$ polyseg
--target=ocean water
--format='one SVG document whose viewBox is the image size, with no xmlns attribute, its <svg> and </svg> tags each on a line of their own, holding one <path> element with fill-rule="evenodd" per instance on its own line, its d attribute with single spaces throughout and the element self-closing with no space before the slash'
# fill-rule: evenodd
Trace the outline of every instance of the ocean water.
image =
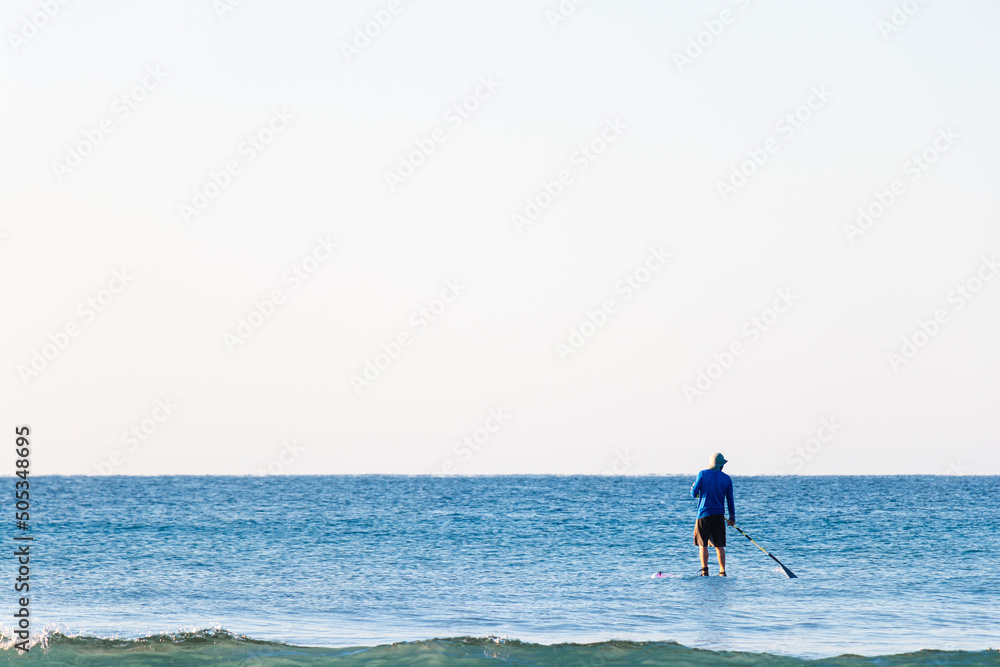
<svg viewBox="0 0 1000 667">
<path fill-rule="evenodd" d="M 692 537 L 695 506 L 688 493 L 694 477 L 426 477 L 380 476 L 165 477 L 40 477 L 33 479 L 31 615 L 37 642 L 25 657 L 11 649 L 11 614 L 4 612 L 2 661 L 39 664 L 424 665 L 477 664 L 554 665 L 699 664 L 764 665 L 1000 665 L 1000 522 L 998 477 L 734 477 L 738 524 L 800 577 L 788 580 L 767 556 L 731 528 L 727 550 L 728 577 L 697 578 L 698 560 Z M 14 559 L 0 558 L 4 609 L 14 611 Z M 13 478 L 4 478 L 5 496 L 12 499 Z M 678 576 L 651 580 L 656 571 Z"/>
</svg>

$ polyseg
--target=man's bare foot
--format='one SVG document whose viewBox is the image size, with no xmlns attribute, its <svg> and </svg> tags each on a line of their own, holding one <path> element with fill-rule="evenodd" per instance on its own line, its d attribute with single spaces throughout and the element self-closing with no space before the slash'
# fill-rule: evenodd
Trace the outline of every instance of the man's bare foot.
<svg viewBox="0 0 1000 667">
<path fill-rule="evenodd" d="M 726 572 L 724 571 L 720 571 L 719 574 L 719 576 L 723 576 L 723 577 L 727 576 Z"/>
</svg>

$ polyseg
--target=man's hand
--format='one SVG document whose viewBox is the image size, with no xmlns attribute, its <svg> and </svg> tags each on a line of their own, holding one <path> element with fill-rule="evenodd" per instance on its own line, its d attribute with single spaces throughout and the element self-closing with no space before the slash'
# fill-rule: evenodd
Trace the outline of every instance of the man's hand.
<svg viewBox="0 0 1000 667">
<path fill-rule="evenodd" d="M 733 527 L 735 526 L 735 520 L 731 518 L 727 520 L 727 524 L 728 526 Z"/>
</svg>

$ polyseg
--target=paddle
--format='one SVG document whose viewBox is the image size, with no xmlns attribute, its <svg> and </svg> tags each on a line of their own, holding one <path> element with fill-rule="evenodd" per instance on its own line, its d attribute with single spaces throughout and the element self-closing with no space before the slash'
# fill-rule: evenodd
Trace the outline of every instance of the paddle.
<svg viewBox="0 0 1000 667">
<path fill-rule="evenodd" d="M 761 547 L 747 534 L 737 526 L 733 525 L 738 531 L 777 563 L 782 569 L 788 578 L 798 578 L 795 574 L 785 566 L 772 554 Z"/>
</svg>

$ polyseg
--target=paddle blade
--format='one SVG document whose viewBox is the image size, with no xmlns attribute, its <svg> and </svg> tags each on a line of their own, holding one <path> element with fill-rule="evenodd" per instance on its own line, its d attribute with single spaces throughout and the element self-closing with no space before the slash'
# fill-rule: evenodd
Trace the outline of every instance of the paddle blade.
<svg viewBox="0 0 1000 667">
<path fill-rule="evenodd" d="M 769 553 L 768 554 L 781 568 L 786 576 L 789 578 L 799 578 L 792 571 L 781 563 L 776 557 Z"/>
<path fill-rule="evenodd" d="M 781 567 L 784 572 L 787 576 L 789 578 L 797 578 L 797 575 L 796 575 L 784 565 L 781 565 Z"/>
</svg>

